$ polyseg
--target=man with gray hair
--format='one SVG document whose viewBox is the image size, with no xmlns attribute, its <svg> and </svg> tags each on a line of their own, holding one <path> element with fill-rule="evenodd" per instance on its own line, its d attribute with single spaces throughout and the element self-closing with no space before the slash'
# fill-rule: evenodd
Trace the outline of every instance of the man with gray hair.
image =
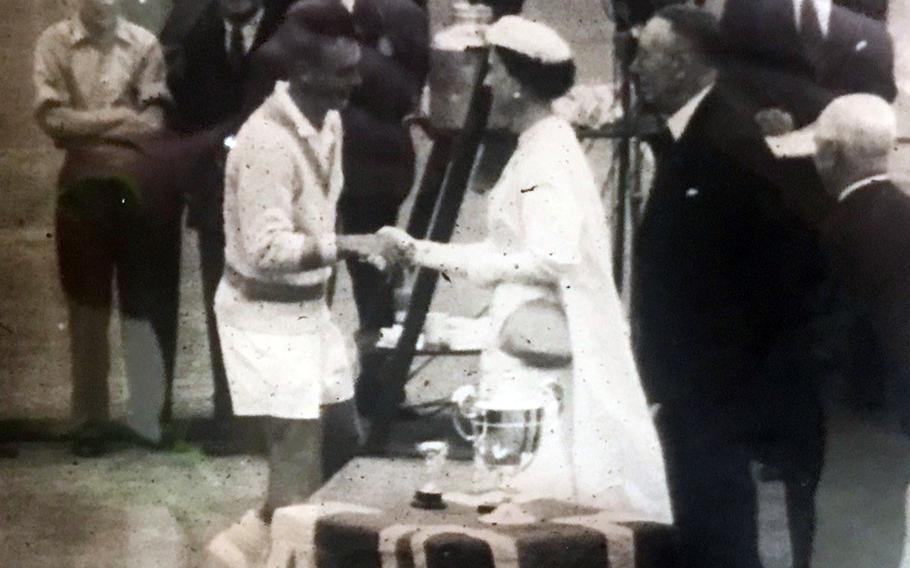
<svg viewBox="0 0 910 568">
<path fill-rule="evenodd" d="M 825 187 L 837 202 L 822 229 L 824 242 L 859 320 L 871 332 L 852 340 L 863 344 L 864 360 L 852 366 L 856 381 L 863 385 L 876 384 L 884 398 L 885 428 L 892 430 L 897 426 L 910 435 L 910 198 L 890 180 L 888 169 L 896 135 L 896 118 L 888 102 L 874 95 L 856 94 L 836 98 L 821 114 L 815 127 L 815 163 Z M 872 416 L 862 415 L 862 426 L 850 428 L 846 443 L 855 447 L 862 440 L 861 460 L 851 457 L 849 463 L 839 465 L 835 457 L 827 465 L 831 479 L 848 477 L 851 487 L 875 487 L 863 501 L 852 500 L 856 508 L 849 512 L 842 503 L 819 523 L 826 527 L 816 549 L 818 564 L 827 566 L 835 553 L 841 565 L 857 565 L 874 553 L 876 560 L 866 565 L 898 566 L 904 528 L 904 505 L 897 496 L 910 481 L 910 465 L 901 441 L 869 427 Z M 844 445 L 836 433 L 845 428 L 832 428 L 828 443 L 833 457 L 843 453 L 836 448 Z M 846 467 L 847 474 L 834 472 Z M 887 463 L 886 476 L 880 470 Z"/>
<path fill-rule="evenodd" d="M 878 343 L 876 356 L 886 405 L 905 432 L 910 432 L 910 198 L 889 179 L 889 162 L 896 135 L 896 118 L 888 103 L 875 95 L 855 94 L 837 98 L 820 114 L 815 133 L 815 164 L 827 190 L 838 202 L 824 228 L 824 236 L 835 266 L 848 292 L 864 312 L 859 315 L 868 322 Z M 868 382 L 871 377 L 863 377 L 863 382 Z"/>
</svg>

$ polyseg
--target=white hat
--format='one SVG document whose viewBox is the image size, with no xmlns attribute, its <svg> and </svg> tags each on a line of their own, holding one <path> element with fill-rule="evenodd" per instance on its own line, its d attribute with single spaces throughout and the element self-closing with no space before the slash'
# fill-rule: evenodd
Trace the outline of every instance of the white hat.
<svg viewBox="0 0 910 568">
<path fill-rule="evenodd" d="M 494 46 L 508 49 L 516 52 L 545 64 L 565 63 L 572 59 L 572 52 L 570 47 L 554 30 L 547 26 L 518 16 L 509 15 L 501 18 L 487 29 L 486 36 L 488 43 Z"/>
</svg>

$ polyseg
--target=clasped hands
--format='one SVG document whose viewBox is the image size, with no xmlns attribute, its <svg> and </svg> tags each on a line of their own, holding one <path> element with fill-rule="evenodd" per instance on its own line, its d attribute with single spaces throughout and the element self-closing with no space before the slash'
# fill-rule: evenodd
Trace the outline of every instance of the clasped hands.
<svg viewBox="0 0 910 568">
<path fill-rule="evenodd" d="M 380 270 L 389 270 L 396 267 L 408 267 L 413 266 L 417 248 L 417 241 L 400 228 L 385 226 L 374 234 L 352 235 L 339 235 L 336 240 L 340 258 L 356 258 L 371 264 Z"/>
</svg>

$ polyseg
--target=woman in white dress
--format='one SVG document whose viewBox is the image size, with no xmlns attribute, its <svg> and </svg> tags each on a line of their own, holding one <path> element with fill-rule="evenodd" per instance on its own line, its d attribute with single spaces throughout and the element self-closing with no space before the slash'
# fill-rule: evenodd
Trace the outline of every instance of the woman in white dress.
<svg viewBox="0 0 910 568">
<path fill-rule="evenodd" d="M 481 358 L 481 393 L 539 388 L 557 381 L 565 392 L 560 440 L 545 440 L 532 465 L 515 480 L 517 486 L 539 495 L 566 498 L 585 504 L 625 512 L 638 519 L 668 522 L 672 519 L 662 452 L 640 383 L 630 347 L 628 328 L 612 278 L 611 247 L 605 212 L 591 170 L 570 124 L 553 114 L 550 103 L 567 92 L 574 82 L 575 68 L 569 46 L 549 27 L 510 15 L 490 27 L 486 35 L 492 47 L 487 83 L 493 94 L 492 120 L 520 135 L 518 146 L 489 196 L 487 239 L 474 244 L 445 244 L 416 240 L 394 227 L 379 232 L 403 261 L 460 276 L 493 287 L 490 310 L 494 333 Z M 572 363 L 564 368 L 542 367 L 505 349 L 499 333 L 509 316 L 530 302 L 553 301 L 566 315 Z"/>
</svg>

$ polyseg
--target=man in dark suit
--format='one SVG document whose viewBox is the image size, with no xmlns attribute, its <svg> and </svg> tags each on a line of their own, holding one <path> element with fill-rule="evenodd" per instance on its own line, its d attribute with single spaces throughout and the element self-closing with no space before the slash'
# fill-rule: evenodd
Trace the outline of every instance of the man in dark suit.
<svg viewBox="0 0 910 568">
<path fill-rule="evenodd" d="M 351 234 L 369 234 L 384 226 L 395 224 L 400 206 L 413 185 L 415 157 L 412 139 L 403 118 L 416 110 L 429 68 L 429 36 L 427 14 L 412 0 L 355 0 L 352 13 L 362 51 L 360 66 L 361 84 L 353 93 L 349 104 L 342 113 L 345 136 L 343 146 L 345 186 L 339 205 L 339 212 L 344 232 Z M 368 341 L 362 341 L 361 374 L 357 382 L 357 402 L 359 411 L 367 416 L 374 406 L 379 389 L 386 388 L 378 375 L 383 359 L 366 345 L 377 336 L 379 329 L 392 324 L 394 317 L 393 291 L 386 277 L 370 265 L 351 261 L 349 265 L 360 322 L 360 336 Z M 400 401 L 405 397 L 402 391 L 396 394 Z"/>
<path fill-rule="evenodd" d="M 168 70 L 168 85 L 173 95 L 174 105 L 169 117 L 170 126 L 187 137 L 180 142 L 187 152 L 182 158 L 190 162 L 190 175 L 183 180 L 189 203 L 189 225 L 197 230 L 212 370 L 214 383 L 215 419 L 222 423 L 227 422 L 232 412 L 213 307 L 214 295 L 224 267 L 224 240 L 222 214 L 224 163 L 227 150 L 225 142 L 239 127 L 246 117 L 242 103 L 246 79 L 246 68 L 251 55 L 279 26 L 291 0 L 216 0 L 205 2 L 185 2 L 176 4 L 162 33 L 162 38 Z"/>
<path fill-rule="evenodd" d="M 897 437 L 886 434 L 899 429 L 910 436 L 910 259 L 910 197 L 888 177 L 889 161 L 895 142 L 896 118 L 886 101 L 871 95 L 850 95 L 834 100 L 822 113 L 815 126 L 815 162 L 826 187 L 837 203 L 823 228 L 823 240 L 837 273 L 858 314 L 871 332 L 864 338 L 870 357 L 852 370 L 860 382 L 881 384 L 885 411 L 879 415 L 841 411 L 840 424 L 829 441 L 833 453 L 843 452 L 844 443 L 863 448 L 859 455 L 850 455 L 850 461 L 829 464 L 826 477 L 856 486 L 875 487 L 875 493 L 854 504 L 875 512 L 874 522 L 862 522 L 863 511 L 849 512 L 842 503 L 823 519 L 827 537 L 819 541 L 819 555 L 830 555 L 829 550 L 862 550 L 874 542 L 878 566 L 897 566 L 905 534 L 905 501 L 899 499 L 910 480 L 910 462 L 904 453 L 895 453 Z M 903 566 L 907 566 L 906 552 Z"/>
<path fill-rule="evenodd" d="M 897 92 L 893 71 L 894 55 L 892 42 L 884 23 L 828 0 L 727 0 L 721 22 L 726 54 L 721 80 L 735 86 L 744 103 L 752 106 L 755 110 L 775 108 L 788 112 L 798 127 L 811 123 L 831 100 L 841 95 L 856 92 L 873 93 L 892 102 Z"/>
<path fill-rule="evenodd" d="M 636 239 L 633 260 L 632 312 L 633 338 L 643 384 L 651 401 L 659 405 L 657 422 L 665 447 L 675 516 L 688 566 L 759 567 L 756 489 L 752 472 L 755 462 L 781 469 L 786 483 L 794 566 L 807 566 L 811 545 L 812 500 L 822 459 L 821 412 L 812 381 L 775 353 L 796 339 L 807 318 L 806 301 L 818 278 L 811 238 L 783 206 L 774 185 L 764 174 L 774 161 L 754 119 L 717 81 L 711 58 L 717 46 L 714 17 L 696 8 L 673 6 L 659 10 L 642 31 L 633 71 L 638 74 L 643 97 L 667 118 L 668 130 L 655 145 L 657 173 Z"/>
<path fill-rule="evenodd" d="M 824 227 L 824 241 L 831 254 L 834 265 L 848 292 L 861 311 L 861 315 L 870 325 L 877 348 L 877 361 L 863 369 L 864 374 L 876 370 L 881 373 L 886 403 L 905 431 L 910 433 L 910 198 L 889 179 L 888 164 L 895 138 L 896 121 L 892 110 L 883 99 L 868 95 L 852 95 L 835 99 L 820 116 L 815 135 L 817 149 L 815 161 L 826 188 L 837 199 L 837 205 Z"/>
</svg>

